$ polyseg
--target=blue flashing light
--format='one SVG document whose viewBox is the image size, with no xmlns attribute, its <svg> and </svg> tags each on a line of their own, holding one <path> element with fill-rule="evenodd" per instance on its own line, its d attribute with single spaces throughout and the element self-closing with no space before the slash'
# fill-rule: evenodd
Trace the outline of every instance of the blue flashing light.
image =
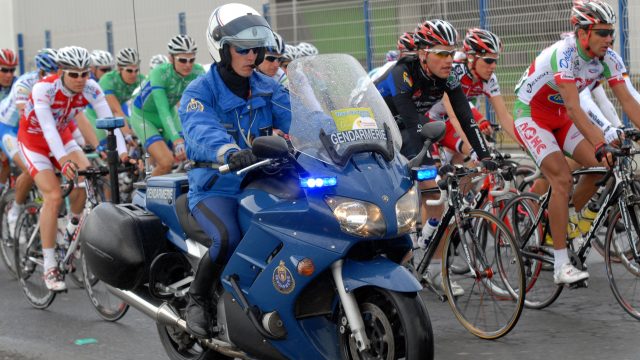
<svg viewBox="0 0 640 360">
<path fill-rule="evenodd" d="M 418 181 L 434 180 L 437 176 L 437 171 L 436 167 L 430 166 L 432 167 L 426 167 L 418 169 L 417 170 L 417 171 L 416 177 Z"/>
<path fill-rule="evenodd" d="M 337 177 L 312 177 L 310 178 L 304 178 L 300 179 L 301 187 L 306 188 L 320 188 L 333 186 L 337 186 Z"/>
</svg>

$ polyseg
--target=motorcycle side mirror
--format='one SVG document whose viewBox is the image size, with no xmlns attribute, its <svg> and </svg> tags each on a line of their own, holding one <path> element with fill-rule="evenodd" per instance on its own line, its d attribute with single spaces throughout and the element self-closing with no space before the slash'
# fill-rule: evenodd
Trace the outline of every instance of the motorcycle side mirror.
<svg viewBox="0 0 640 360">
<path fill-rule="evenodd" d="M 288 156 L 289 152 L 288 144 L 283 137 L 277 136 L 262 136 L 256 138 L 253 142 L 252 147 L 252 151 L 255 156 L 259 158 L 284 158 Z"/>
<path fill-rule="evenodd" d="M 436 142 L 440 140 L 444 137 L 446 129 L 445 123 L 441 121 L 431 122 L 426 124 L 422 126 L 421 133 L 422 138 L 426 140 L 431 140 L 432 142 Z"/>
</svg>

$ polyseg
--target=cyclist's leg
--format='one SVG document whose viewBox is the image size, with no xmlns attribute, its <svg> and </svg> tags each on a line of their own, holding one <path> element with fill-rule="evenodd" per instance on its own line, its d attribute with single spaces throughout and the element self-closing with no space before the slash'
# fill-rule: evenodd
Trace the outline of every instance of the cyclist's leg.
<svg viewBox="0 0 640 360">
<path fill-rule="evenodd" d="M 595 158 L 593 145 L 582 137 L 575 125 L 571 124 L 570 128 L 564 138 L 568 140 L 563 144 L 563 148 L 566 153 L 571 154 L 571 157 L 580 165 L 587 167 L 594 167 L 600 165 Z M 599 175 L 582 175 L 575 189 L 573 196 L 573 203 L 577 212 L 585 205 L 597 190 L 595 183 L 602 177 Z"/>
<path fill-rule="evenodd" d="M 84 187 L 83 188 L 84 183 L 83 178 L 78 178 L 78 186 L 69 194 L 69 198 L 71 207 L 71 217 L 80 218 L 80 217 L 85 206 L 86 194 Z M 90 166 L 90 163 L 82 150 L 73 139 L 65 145 L 65 150 L 71 160 L 77 165 L 80 170 L 83 170 Z"/>
<path fill-rule="evenodd" d="M 155 166 L 152 173 L 152 176 L 162 175 L 170 172 L 173 164 L 173 154 L 169 149 L 164 140 L 163 136 L 159 133 L 157 124 L 160 124 L 160 120 L 157 115 L 145 112 L 135 107 L 130 118 L 130 124 L 145 148 L 146 151 L 150 154 Z"/>
</svg>

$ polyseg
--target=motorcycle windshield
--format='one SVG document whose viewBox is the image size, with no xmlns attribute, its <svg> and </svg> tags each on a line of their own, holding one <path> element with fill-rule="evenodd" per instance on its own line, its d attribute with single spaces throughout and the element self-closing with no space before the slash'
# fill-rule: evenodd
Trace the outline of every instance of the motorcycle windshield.
<svg viewBox="0 0 640 360">
<path fill-rule="evenodd" d="M 361 152 L 377 152 L 390 161 L 401 146 L 401 136 L 395 121 L 384 100 L 358 61 L 349 55 L 343 54 L 330 54 L 300 58 L 289 64 L 287 73 L 291 99 L 292 121 L 289 134 L 292 144 L 296 150 L 326 163 L 343 166 L 353 154 Z"/>
</svg>

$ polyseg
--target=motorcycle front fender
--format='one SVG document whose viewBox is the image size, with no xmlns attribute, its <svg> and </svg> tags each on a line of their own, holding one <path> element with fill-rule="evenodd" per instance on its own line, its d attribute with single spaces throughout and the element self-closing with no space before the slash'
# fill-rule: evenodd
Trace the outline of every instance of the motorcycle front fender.
<svg viewBox="0 0 640 360">
<path fill-rule="evenodd" d="M 342 268 L 343 283 L 347 292 L 352 292 L 357 289 L 364 286 L 373 286 L 397 292 L 416 292 L 421 291 L 423 287 L 407 268 L 385 258 L 380 257 L 366 261 L 358 261 L 349 259 L 345 259 Z"/>
</svg>

